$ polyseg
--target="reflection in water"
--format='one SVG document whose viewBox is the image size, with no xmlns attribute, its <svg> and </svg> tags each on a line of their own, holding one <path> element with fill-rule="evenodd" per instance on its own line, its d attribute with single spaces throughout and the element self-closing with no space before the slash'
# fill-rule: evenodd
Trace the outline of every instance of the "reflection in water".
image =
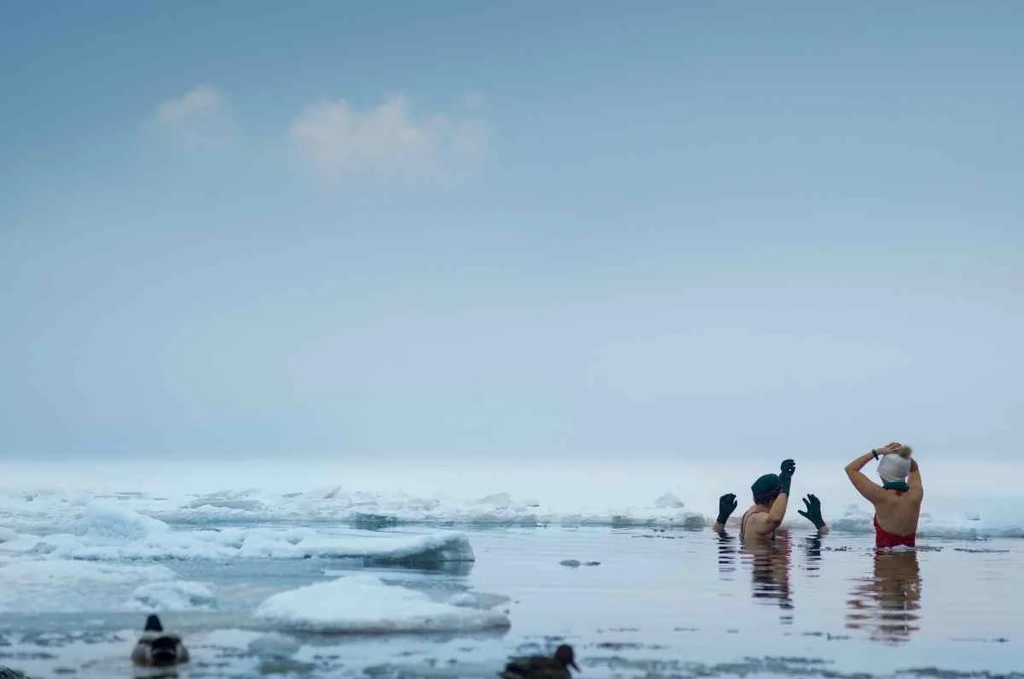
<svg viewBox="0 0 1024 679">
<path fill-rule="evenodd" d="M 790 574 L 791 542 L 788 534 L 780 533 L 771 541 L 750 540 L 743 544 L 742 550 L 745 561 L 749 561 L 751 568 L 753 589 L 752 594 L 754 599 L 763 599 L 772 600 L 782 609 L 788 611 L 793 608 L 790 586 Z M 792 613 L 782 616 L 783 623 L 792 623 Z"/>
<path fill-rule="evenodd" d="M 896 643 L 908 640 L 911 634 L 918 630 L 921 589 L 920 570 L 916 551 L 877 552 L 874 561 L 874 578 L 859 579 L 847 603 L 848 609 L 846 627 L 852 629 L 871 629 L 871 638 Z"/>
<path fill-rule="evenodd" d="M 810 573 L 810 577 L 818 577 L 822 558 L 822 537 L 818 534 L 806 539 L 805 545 L 807 557 L 807 561 L 806 570 Z"/>
<path fill-rule="evenodd" d="M 719 571 L 724 580 L 732 580 L 737 568 L 737 544 L 745 562 L 750 564 L 752 581 L 752 596 L 754 600 L 776 605 L 784 611 L 780 619 L 785 624 L 792 623 L 794 606 L 790 580 L 790 573 L 792 562 L 792 539 L 788 532 L 779 531 L 771 540 L 751 540 L 745 543 L 736 539 L 724 532 L 719 533 L 718 554 Z M 817 577 L 822 562 L 822 538 L 818 535 L 804 539 L 803 546 L 806 552 L 806 570 L 811 573 L 810 577 Z"/>
<path fill-rule="evenodd" d="M 723 575 L 724 579 L 732 580 L 736 569 L 735 539 L 723 532 L 719 534 L 718 556 L 719 572 Z"/>
</svg>

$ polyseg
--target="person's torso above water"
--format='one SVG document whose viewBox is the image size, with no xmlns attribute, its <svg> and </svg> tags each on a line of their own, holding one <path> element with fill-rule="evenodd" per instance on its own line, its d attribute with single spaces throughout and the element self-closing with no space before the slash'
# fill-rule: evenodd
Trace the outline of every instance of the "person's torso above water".
<svg viewBox="0 0 1024 679">
<path fill-rule="evenodd" d="M 921 505 L 920 498 L 911 493 L 893 490 L 886 490 L 887 500 L 874 503 L 877 524 L 885 531 L 893 535 L 901 536 L 912 535 L 917 532 L 920 515 Z"/>
<path fill-rule="evenodd" d="M 740 538 L 742 542 L 757 541 L 769 541 L 775 538 L 775 529 L 762 533 L 748 527 L 751 518 L 759 514 L 763 514 L 767 515 L 769 511 L 763 507 L 758 505 L 754 505 L 745 512 L 741 518 L 740 533 Z M 761 522 L 755 519 L 755 526 Z"/>
</svg>

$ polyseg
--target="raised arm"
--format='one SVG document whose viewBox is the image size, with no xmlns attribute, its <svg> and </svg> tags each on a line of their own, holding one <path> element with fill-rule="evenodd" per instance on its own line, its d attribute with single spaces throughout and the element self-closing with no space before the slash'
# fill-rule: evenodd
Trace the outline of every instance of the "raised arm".
<svg viewBox="0 0 1024 679">
<path fill-rule="evenodd" d="M 829 528 L 822 516 L 820 500 L 813 494 L 808 494 L 803 500 L 805 506 L 805 510 L 798 510 L 798 514 L 803 516 L 814 524 L 820 535 L 828 534 Z"/>
<path fill-rule="evenodd" d="M 769 512 L 761 512 L 752 514 L 747 521 L 747 531 L 757 535 L 766 535 L 777 529 L 781 524 L 784 518 L 788 505 L 788 492 L 782 491 L 774 501 Z"/>
<path fill-rule="evenodd" d="M 735 494 L 728 493 L 720 497 L 719 513 L 715 523 L 712 525 L 712 529 L 718 533 L 724 532 L 726 523 L 729 517 L 738 505 Z"/>
<path fill-rule="evenodd" d="M 774 502 L 767 516 L 769 521 L 774 524 L 773 529 L 781 524 L 785 516 L 788 506 L 789 490 L 788 487 L 781 492 Z"/>
<path fill-rule="evenodd" d="M 888 496 L 882 487 L 871 480 L 860 471 L 865 465 L 873 459 L 877 460 L 880 456 L 902 448 L 900 444 L 892 443 L 882 448 L 871 451 L 853 460 L 846 466 L 845 470 L 853 485 L 860 494 L 872 503 L 880 502 L 886 500 Z"/>
<path fill-rule="evenodd" d="M 793 460 L 787 459 L 781 464 L 780 485 L 780 492 L 767 513 L 756 513 L 751 516 L 748 523 L 749 529 L 756 534 L 763 535 L 770 533 L 780 526 L 786 514 L 791 486 L 792 477 L 795 472 L 795 464 Z"/>
<path fill-rule="evenodd" d="M 909 489 L 907 494 L 917 502 L 923 501 L 923 484 L 918 464 L 916 460 L 911 458 L 911 464 L 908 479 L 908 483 Z"/>
</svg>

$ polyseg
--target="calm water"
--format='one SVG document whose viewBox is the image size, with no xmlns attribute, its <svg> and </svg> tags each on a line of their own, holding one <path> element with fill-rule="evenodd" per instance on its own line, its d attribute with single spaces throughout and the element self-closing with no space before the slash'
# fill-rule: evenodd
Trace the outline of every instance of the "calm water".
<svg viewBox="0 0 1024 679">
<path fill-rule="evenodd" d="M 509 631 L 461 635 L 420 635 L 278 638 L 270 644 L 265 636 L 272 628 L 252 618 L 253 609 L 269 595 L 345 572 L 346 563 L 323 559 L 294 560 L 162 561 L 182 578 L 210 583 L 217 596 L 217 610 L 165 613 L 164 622 L 187 633 L 195 661 L 179 676 L 221 678 L 280 673 L 314 677 L 492 676 L 508 654 L 548 649 L 560 638 L 574 643 L 585 677 L 840 676 L 856 674 L 954 676 L 943 672 L 1004 673 L 1024 669 L 1024 581 L 1018 575 L 1024 561 L 1021 540 L 925 540 L 915 553 L 875 555 L 869 536 L 833 534 L 819 540 L 797 531 L 768 548 L 750 551 L 711 532 L 641 528 L 535 528 L 468 531 L 477 561 L 436 570 L 367 569 L 392 583 L 422 590 L 441 600 L 463 590 L 508 596 Z M 133 674 L 126 657 L 143 614 L 124 612 L 125 593 L 112 584 L 110 592 L 86 592 L 74 611 L 61 612 L 59 602 L 45 602 L 45 591 L 25 593 L 46 610 L 34 613 L 24 600 L 0 613 L 0 664 L 26 669 L 36 676 L 116 677 Z M 566 566 L 566 559 L 599 565 Z"/>
</svg>

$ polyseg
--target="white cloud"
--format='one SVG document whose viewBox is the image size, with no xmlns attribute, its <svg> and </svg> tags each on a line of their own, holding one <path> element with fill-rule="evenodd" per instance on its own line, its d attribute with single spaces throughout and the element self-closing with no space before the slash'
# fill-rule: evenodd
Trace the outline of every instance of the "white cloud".
<svg viewBox="0 0 1024 679">
<path fill-rule="evenodd" d="M 153 126 L 190 148 L 217 145 L 227 140 L 232 130 L 232 125 L 227 111 L 225 98 L 219 90 L 209 85 L 200 85 L 177 97 L 162 102 L 158 107 L 151 122 Z"/>
<path fill-rule="evenodd" d="M 302 156 L 325 180 L 335 183 L 356 177 L 369 177 L 381 179 L 438 179 L 450 177 L 466 160 L 483 152 L 488 144 L 488 129 L 480 120 L 458 120 L 438 113 L 418 120 L 413 117 L 404 98 L 394 96 L 375 108 L 364 112 L 356 111 L 344 100 L 322 102 L 309 106 L 291 123 L 290 134 Z"/>
<path fill-rule="evenodd" d="M 180 125 L 192 119 L 217 112 L 222 105 L 222 96 L 216 89 L 210 86 L 199 86 L 187 92 L 182 96 L 166 101 L 160 105 L 157 115 L 161 123 L 170 126 Z"/>
</svg>

